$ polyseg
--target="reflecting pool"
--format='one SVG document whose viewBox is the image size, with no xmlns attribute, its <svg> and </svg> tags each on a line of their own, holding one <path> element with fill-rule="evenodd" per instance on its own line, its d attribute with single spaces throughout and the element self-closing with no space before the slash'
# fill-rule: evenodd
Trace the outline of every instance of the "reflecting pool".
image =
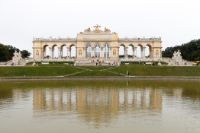
<svg viewBox="0 0 200 133">
<path fill-rule="evenodd" d="M 56 133 L 54 132 L 62 133 L 70 132 L 73 133 L 95 133 L 93 132 L 100 133 L 123 133 L 121 132 L 130 133 L 136 132 L 139 133 L 162 133 L 200 133 L 200 82 L 198 81 L 145 81 L 136 80 L 128 81 L 97 81 L 99 80 L 89 81 L 74 80 L 70 81 L 30 81 L 0 82 L 0 133 Z"/>
</svg>

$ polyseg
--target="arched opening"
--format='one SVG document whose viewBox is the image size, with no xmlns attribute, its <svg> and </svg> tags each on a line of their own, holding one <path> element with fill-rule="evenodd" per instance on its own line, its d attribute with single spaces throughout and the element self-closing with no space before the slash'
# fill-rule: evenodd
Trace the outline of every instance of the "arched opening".
<svg viewBox="0 0 200 133">
<path fill-rule="evenodd" d="M 51 57 L 51 53 L 50 48 L 48 45 L 45 45 L 43 48 L 43 52 L 44 56 L 43 54 L 44 58 L 50 58 Z"/>
<path fill-rule="evenodd" d="M 148 44 L 147 44 L 144 49 L 145 55 L 146 58 L 150 58 L 151 54 L 151 46 Z"/>
<path fill-rule="evenodd" d="M 99 58 L 100 56 L 100 47 L 98 43 L 95 48 L 95 57 Z"/>
<path fill-rule="evenodd" d="M 76 57 L 76 46 L 75 45 L 71 45 L 70 48 L 70 53 L 71 53 L 70 57 Z"/>
<path fill-rule="evenodd" d="M 61 48 L 61 57 L 63 58 L 67 58 L 67 46 L 66 45 L 62 45 Z"/>
<path fill-rule="evenodd" d="M 124 58 L 125 56 L 125 45 L 123 44 L 121 44 L 119 48 L 119 58 Z"/>
<path fill-rule="evenodd" d="M 134 56 L 134 47 L 131 43 L 128 47 L 128 56 L 129 58 L 133 58 Z"/>
<path fill-rule="evenodd" d="M 104 48 L 103 52 L 104 50 L 104 56 L 106 59 L 109 58 L 109 45 L 107 44 L 105 44 Z"/>
<path fill-rule="evenodd" d="M 91 45 L 87 45 L 86 48 L 86 57 L 91 58 L 92 49 Z"/>
<path fill-rule="evenodd" d="M 53 45 L 52 50 L 52 58 L 58 58 L 59 56 L 59 50 L 57 45 Z"/>
<path fill-rule="evenodd" d="M 136 57 L 138 58 L 142 58 L 142 55 L 143 53 L 142 54 L 143 46 L 139 44 L 136 49 Z"/>
</svg>

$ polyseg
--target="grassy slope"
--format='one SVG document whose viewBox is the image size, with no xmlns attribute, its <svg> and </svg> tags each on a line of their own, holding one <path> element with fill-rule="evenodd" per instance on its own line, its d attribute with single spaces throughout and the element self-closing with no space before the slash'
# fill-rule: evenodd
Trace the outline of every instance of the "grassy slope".
<svg viewBox="0 0 200 133">
<path fill-rule="evenodd" d="M 77 67 L 62 65 L 45 65 L 47 66 L 42 66 L 34 67 L 30 66 L 22 67 L 0 67 L 0 77 L 19 76 L 65 76 L 115 76 L 126 75 L 128 70 L 129 74 L 129 75 L 140 76 L 200 76 L 200 67 L 179 67 L 159 66 L 154 66 L 134 65 L 122 65 L 119 67 Z"/>
<path fill-rule="evenodd" d="M 119 67 L 112 70 L 112 71 L 126 74 L 128 70 L 129 74 L 129 75 L 142 76 L 200 76 L 200 67 L 191 67 L 187 66 L 181 67 L 161 66 L 153 66 L 135 65 L 123 65 Z"/>
<path fill-rule="evenodd" d="M 0 67 L 0 77 L 15 76 L 25 76 L 23 75 L 28 76 L 55 76 L 66 75 L 80 71 L 80 70 L 74 67 L 68 66 L 44 66 L 34 67 L 30 66 L 27 66 L 23 67 Z"/>
</svg>

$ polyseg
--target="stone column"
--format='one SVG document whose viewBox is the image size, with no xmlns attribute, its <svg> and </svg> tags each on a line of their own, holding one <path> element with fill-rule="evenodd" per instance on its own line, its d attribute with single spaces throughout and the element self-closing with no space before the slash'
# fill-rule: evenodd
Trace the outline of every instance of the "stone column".
<svg viewBox="0 0 200 133">
<path fill-rule="evenodd" d="M 108 58 L 111 57 L 112 53 L 112 47 L 109 47 L 108 52 Z"/>
<path fill-rule="evenodd" d="M 44 59 L 46 55 L 44 48 L 42 50 L 42 57 L 43 55 L 42 59 Z M 36 54 L 35 48 L 34 50 L 34 56 Z M 34 58 L 35 58 L 36 57 L 34 57 Z"/>
<path fill-rule="evenodd" d="M 95 48 L 93 47 L 92 46 L 91 57 L 95 57 Z"/>
<path fill-rule="evenodd" d="M 62 59 L 63 55 L 63 48 L 64 47 L 60 48 L 60 56 Z"/>
<path fill-rule="evenodd" d="M 100 58 L 104 58 L 103 47 L 100 47 Z"/>
<path fill-rule="evenodd" d="M 85 56 L 86 59 L 87 57 L 87 47 L 85 46 L 84 48 L 85 52 L 84 50 Z"/>
<path fill-rule="evenodd" d="M 142 48 L 142 52 L 141 55 L 142 53 L 141 57 L 144 58 L 145 58 L 145 47 Z"/>
<path fill-rule="evenodd" d="M 52 47 L 49 47 L 50 54 L 49 52 L 50 56 L 49 54 L 50 58 L 53 58 L 53 51 Z"/>
<path fill-rule="evenodd" d="M 54 58 L 54 51 L 55 47 L 53 48 L 52 46 L 52 58 Z"/>
<path fill-rule="evenodd" d="M 86 47 L 83 47 L 83 50 L 82 55 L 83 53 L 82 57 L 86 58 Z"/>
<path fill-rule="evenodd" d="M 126 58 L 128 58 L 128 47 L 124 47 L 125 52 L 124 50 L 125 59 Z"/>
<path fill-rule="evenodd" d="M 78 49 L 76 45 L 75 47 L 75 52 L 76 50 L 75 58 L 77 58 L 78 53 Z"/>
<path fill-rule="evenodd" d="M 152 51 L 150 47 L 149 49 L 149 58 L 153 58 L 152 57 L 151 53 L 152 55 Z"/>
<path fill-rule="evenodd" d="M 61 47 L 58 47 L 58 58 L 61 58 L 62 51 L 60 50 L 62 50 Z"/>
<path fill-rule="evenodd" d="M 137 47 L 134 47 L 134 57 L 137 57 Z"/>
<path fill-rule="evenodd" d="M 67 58 L 70 58 L 71 53 L 70 52 L 70 47 L 66 47 L 67 51 Z"/>
</svg>

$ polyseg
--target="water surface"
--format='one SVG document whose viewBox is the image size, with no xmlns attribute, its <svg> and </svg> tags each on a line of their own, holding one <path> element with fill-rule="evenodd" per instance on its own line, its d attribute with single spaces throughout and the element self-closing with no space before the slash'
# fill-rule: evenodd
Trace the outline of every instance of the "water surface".
<svg viewBox="0 0 200 133">
<path fill-rule="evenodd" d="M 148 133 L 162 132 L 163 133 L 200 133 L 200 83 L 197 81 L 42 81 L 38 82 L 34 81 L 25 81 L 23 82 L 0 82 L 0 132 L 3 133 L 53 133 L 57 132 L 62 133 L 70 132 L 75 133 L 92 133 L 97 132 L 112 133 L 110 132 L 120 133 L 124 132 L 129 133 L 137 132 Z"/>
</svg>

